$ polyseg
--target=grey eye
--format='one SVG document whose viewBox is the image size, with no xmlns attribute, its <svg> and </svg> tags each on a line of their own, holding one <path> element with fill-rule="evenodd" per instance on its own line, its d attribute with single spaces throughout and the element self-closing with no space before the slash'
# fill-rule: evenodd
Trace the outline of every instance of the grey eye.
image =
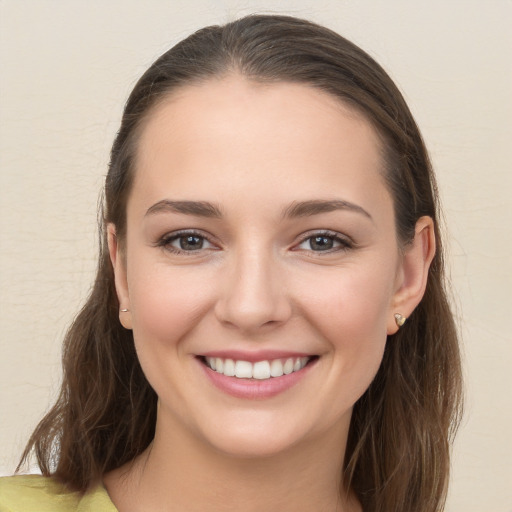
<svg viewBox="0 0 512 512">
<path fill-rule="evenodd" d="M 351 247 L 350 243 L 339 235 L 334 233 L 333 234 L 320 232 L 304 239 L 297 247 L 297 249 L 315 252 L 332 252 L 347 249 Z"/>
<path fill-rule="evenodd" d="M 215 249 L 215 245 L 204 235 L 189 230 L 185 231 L 170 233 L 165 235 L 158 241 L 156 245 L 176 254 L 195 253 L 202 253 L 203 251 L 207 251 Z"/>
<path fill-rule="evenodd" d="M 335 242 L 333 238 L 329 236 L 317 236 L 309 238 L 309 244 L 311 249 L 315 251 L 323 251 L 328 250 L 333 248 Z"/>
<path fill-rule="evenodd" d="M 184 236 L 180 236 L 173 241 L 174 243 L 178 242 L 180 250 L 190 251 L 202 249 L 205 241 L 204 238 L 196 235 L 186 235 Z"/>
<path fill-rule="evenodd" d="M 318 252 L 323 251 L 327 251 L 332 249 L 338 246 L 340 246 L 340 242 L 334 236 L 324 235 L 316 235 L 306 239 L 298 246 L 302 249 L 310 250 Z"/>
</svg>

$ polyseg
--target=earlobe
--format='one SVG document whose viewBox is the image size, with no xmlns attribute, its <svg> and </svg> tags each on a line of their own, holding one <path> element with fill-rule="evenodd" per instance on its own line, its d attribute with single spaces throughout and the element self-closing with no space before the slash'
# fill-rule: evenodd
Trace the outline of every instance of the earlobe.
<svg viewBox="0 0 512 512">
<path fill-rule="evenodd" d="M 119 305 L 119 315 L 120 323 L 127 329 L 132 329 L 132 320 L 129 308 L 130 304 L 127 281 L 126 267 L 117 236 L 115 227 L 111 222 L 107 227 L 108 245 L 110 260 L 113 268 L 116 292 L 118 297 Z"/>
<path fill-rule="evenodd" d="M 409 317 L 423 297 L 427 284 L 429 269 L 435 254 L 435 239 L 434 224 L 431 217 L 423 216 L 416 223 L 414 240 L 408 245 L 403 255 L 400 270 L 400 280 L 393 298 L 388 323 L 388 335 L 396 333 L 401 326 L 396 319 L 397 314 L 402 318 Z"/>
</svg>

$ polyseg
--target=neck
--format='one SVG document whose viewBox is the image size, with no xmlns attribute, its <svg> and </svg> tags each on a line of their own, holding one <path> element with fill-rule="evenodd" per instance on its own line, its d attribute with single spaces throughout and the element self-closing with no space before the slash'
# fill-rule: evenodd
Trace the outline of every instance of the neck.
<svg viewBox="0 0 512 512">
<path fill-rule="evenodd" d="M 269 510 L 304 512 L 350 512 L 360 510 L 355 499 L 340 491 L 345 443 L 348 428 L 325 433 L 318 439 L 310 439 L 279 453 L 263 457 L 238 457 L 218 451 L 213 447 L 200 441 L 187 430 L 174 430 L 172 436 L 167 435 L 164 428 L 159 428 L 157 421 L 157 430 L 153 444 L 133 462 L 107 475 L 104 482 L 119 512 L 150 510 L 157 512 L 236 511 L 240 510 L 241 504 L 246 512 Z"/>
</svg>

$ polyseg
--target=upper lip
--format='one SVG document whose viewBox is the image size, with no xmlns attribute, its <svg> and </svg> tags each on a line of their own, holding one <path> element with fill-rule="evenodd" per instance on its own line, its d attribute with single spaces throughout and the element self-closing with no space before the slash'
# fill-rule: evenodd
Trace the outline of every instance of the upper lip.
<svg viewBox="0 0 512 512">
<path fill-rule="evenodd" d="M 230 359 L 238 361 L 246 361 L 254 363 L 259 361 L 281 359 L 308 357 L 312 357 L 315 355 L 302 352 L 298 352 L 286 350 L 259 350 L 255 351 L 233 350 L 216 350 L 210 351 L 201 354 L 199 356 L 226 359 Z"/>
</svg>

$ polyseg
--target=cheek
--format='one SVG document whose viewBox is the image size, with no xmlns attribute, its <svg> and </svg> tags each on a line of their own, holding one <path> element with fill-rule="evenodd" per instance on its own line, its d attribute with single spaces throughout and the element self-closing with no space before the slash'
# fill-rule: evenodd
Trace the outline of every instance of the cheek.
<svg viewBox="0 0 512 512">
<path fill-rule="evenodd" d="M 332 269 L 332 271 L 315 274 L 310 281 L 303 279 L 296 294 L 301 300 L 303 307 L 311 322 L 318 325 L 318 327 L 331 333 L 342 333 L 350 334 L 354 337 L 360 337 L 370 332 L 386 334 L 387 320 L 392 297 L 392 276 L 384 276 L 375 269 L 363 268 Z"/>
<path fill-rule="evenodd" d="M 207 285 L 213 281 L 202 273 L 187 267 L 172 267 L 168 265 L 153 262 L 150 266 L 139 261 L 132 269 L 128 268 L 128 283 L 134 335 L 138 342 L 149 340 L 162 342 L 167 345 L 177 343 L 182 336 L 192 329 L 210 306 L 213 299 L 213 287 Z"/>
<path fill-rule="evenodd" d="M 341 269 L 319 279 L 319 275 L 315 275 L 315 286 L 308 286 L 297 292 L 302 298 L 302 310 L 308 321 L 327 343 L 338 375 L 344 375 L 346 385 L 349 381 L 354 388 L 355 394 L 362 394 L 373 378 L 379 367 L 387 338 L 387 324 L 392 293 L 392 276 L 385 276 L 369 267 L 364 269 Z"/>
</svg>

